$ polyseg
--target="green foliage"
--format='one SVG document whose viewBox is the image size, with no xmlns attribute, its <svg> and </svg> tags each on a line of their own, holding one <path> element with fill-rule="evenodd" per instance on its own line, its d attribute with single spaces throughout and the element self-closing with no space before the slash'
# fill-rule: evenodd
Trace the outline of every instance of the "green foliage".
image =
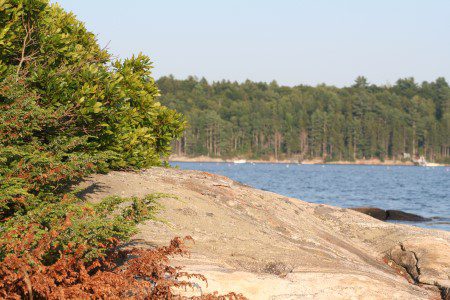
<svg viewBox="0 0 450 300">
<path fill-rule="evenodd" d="M 84 151 L 89 136 L 74 135 L 74 119 L 69 111 L 39 106 L 39 96 L 32 92 L 26 91 L 24 80 L 19 80 L 14 76 L 10 76 L 0 81 L 0 188 L 0 219 L 10 217 L 16 212 L 24 213 L 37 205 L 42 201 L 54 201 L 69 183 L 96 169 L 94 163 L 101 162 L 102 153 L 88 153 Z"/>
<path fill-rule="evenodd" d="M 4 0 L 1 5 L 0 14 L 1 29 L 0 38 L 0 165 L 0 219 L 7 218 L 19 211 L 23 213 L 33 208 L 42 201 L 55 202 L 68 185 L 91 172 L 125 168 L 140 168 L 161 164 L 161 157 L 168 156 L 171 141 L 180 135 L 184 128 L 184 122 L 179 114 L 161 105 L 156 99 L 160 94 L 151 75 L 151 63 L 148 57 L 141 54 L 122 61 L 113 61 L 107 51 L 99 47 L 93 34 L 87 31 L 82 23 L 72 14 L 67 13 L 56 4 L 50 5 L 44 0 Z"/>
<path fill-rule="evenodd" d="M 177 80 L 170 76 L 161 78 L 156 82 L 162 91 L 161 102 L 166 105 L 183 113 L 189 122 L 189 127 L 176 145 L 176 154 L 192 156 L 203 155 L 221 157 L 243 156 L 250 158 L 293 158 L 297 159 L 318 158 L 328 161 L 378 158 L 382 160 L 387 159 L 400 159 L 404 153 L 409 153 L 412 157 L 424 155 L 429 159 L 442 161 L 450 156 L 450 88 L 444 78 L 439 78 L 434 82 L 425 82 L 419 85 L 411 78 L 401 79 L 392 87 L 370 85 L 365 77 L 358 77 L 353 86 L 343 88 L 321 85 L 316 87 L 302 86 L 289 87 L 279 86 L 275 81 L 269 84 L 247 81 L 243 83 L 224 81 L 211 83 L 191 77 L 185 80 Z"/>
<path fill-rule="evenodd" d="M 83 202 L 72 194 L 67 194 L 57 203 L 43 203 L 25 215 L 17 215 L 3 224 L 5 229 L 2 234 L 6 235 L 16 229 L 25 227 L 35 231 L 36 245 L 42 235 L 53 231 L 58 233 L 58 237 L 53 240 L 50 251 L 45 255 L 47 264 L 51 264 L 59 258 L 59 253 L 65 252 L 75 245 L 84 245 L 83 259 L 89 260 L 99 257 L 108 249 L 116 245 L 118 241 L 126 242 L 130 236 L 136 233 L 136 224 L 155 218 L 155 214 L 158 210 L 157 199 L 166 195 L 154 194 L 147 195 L 142 199 L 134 197 L 130 198 L 123 198 L 115 196 L 108 197 L 96 204 Z M 6 252 L 0 250 L 0 258 L 6 256 Z M 18 240 L 23 236 L 17 235 Z M 26 250 L 31 252 L 33 247 Z"/>
<path fill-rule="evenodd" d="M 52 264 L 73 248 L 84 249 L 81 257 L 89 260 L 99 256 L 107 249 L 111 249 L 119 241 L 125 241 L 136 231 L 136 224 L 152 218 L 156 208 L 155 200 L 161 195 L 151 195 L 140 199 L 136 198 L 124 199 L 117 197 L 108 198 L 97 204 L 86 203 L 72 194 L 66 194 L 69 187 L 92 172 L 105 172 L 111 169 L 127 169 L 148 167 L 161 164 L 161 159 L 168 155 L 171 141 L 183 132 L 184 122 L 181 115 L 157 102 L 159 91 L 151 74 L 152 65 L 149 58 L 141 54 L 122 61 L 113 60 L 109 53 L 98 45 L 96 39 L 74 15 L 66 12 L 56 4 L 51 5 L 45 0 L 0 0 L 0 229 L 0 244 L 5 246 L 0 250 L 0 260 L 11 251 L 34 251 L 42 242 L 42 237 L 51 234 L 53 242 L 43 256 L 46 264 Z M 33 239 L 26 248 L 17 249 L 14 245 L 24 236 L 23 227 Z M 58 232 L 57 238 L 52 236 L 51 232 Z"/>
<path fill-rule="evenodd" d="M 3 46 L 0 51 L 1 80 L 14 74 L 21 75 L 29 92 L 35 93 L 39 99 L 38 105 L 49 112 L 71 112 L 74 124 L 59 136 L 65 138 L 69 135 L 79 138 L 84 137 L 88 140 L 82 142 L 85 151 L 97 152 L 102 151 L 111 151 L 109 166 L 114 168 L 135 167 L 145 167 L 160 163 L 160 157 L 166 155 L 170 149 L 170 141 L 182 132 L 184 124 L 179 114 L 162 106 L 155 100 L 160 94 L 151 75 L 151 63 L 148 57 L 141 54 L 122 61 L 113 61 L 107 51 L 99 47 L 93 34 L 87 31 L 82 23 L 71 14 L 66 13 L 57 5 L 48 5 L 45 0 L 4 1 L 0 13 L 0 19 L 5 26 L 0 37 L 0 42 Z"/>
</svg>

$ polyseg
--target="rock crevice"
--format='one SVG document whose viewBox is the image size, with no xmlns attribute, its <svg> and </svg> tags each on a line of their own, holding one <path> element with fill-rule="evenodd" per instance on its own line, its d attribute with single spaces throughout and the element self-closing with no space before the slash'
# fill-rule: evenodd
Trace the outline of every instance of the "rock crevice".
<svg viewBox="0 0 450 300">
<path fill-rule="evenodd" d="M 405 273 L 409 276 L 410 282 L 419 285 L 423 285 L 433 287 L 431 288 L 436 288 L 440 291 L 441 299 L 446 300 L 450 300 L 450 287 L 442 285 L 435 280 L 433 283 L 421 281 L 421 269 L 419 263 L 419 257 L 415 251 L 409 250 L 405 247 L 404 243 L 400 242 L 397 246 L 392 249 L 387 255 L 389 260 L 394 263 L 398 267 L 405 271 Z M 402 276 L 403 274 L 400 272 Z"/>
</svg>

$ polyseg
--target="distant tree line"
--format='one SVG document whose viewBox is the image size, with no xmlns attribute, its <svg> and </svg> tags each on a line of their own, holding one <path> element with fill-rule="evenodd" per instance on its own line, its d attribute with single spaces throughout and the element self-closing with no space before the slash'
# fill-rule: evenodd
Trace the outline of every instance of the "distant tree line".
<svg viewBox="0 0 450 300">
<path fill-rule="evenodd" d="M 183 136 L 175 145 L 175 153 L 190 156 L 205 155 L 213 157 L 232 157 L 290 159 L 322 158 L 327 161 L 365 159 L 377 158 L 382 159 L 402 159 L 407 152 L 412 157 L 423 155 L 429 160 L 448 161 L 450 156 L 450 87 L 444 78 L 439 78 L 432 82 L 416 83 L 413 78 L 399 79 L 394 86 L 378 86 L 371 84 L 363 77 L 358 77 L 351 87 L 338 88 L 333 86 L 321 85 L 314 87 L 301 85 L 293 87 L 280 86 L 274 81 L 270 83 L 253 82 L 248 80 L 243 83 L 225 81 L 209 83 L 204 79 L 190 77 L 184 80 L 178 80 L 171 76 L 160 78 L 157 83 L 162 95 L 160 99 L 163 104 L 184 114 L 189 124 Z"/>
</svg>

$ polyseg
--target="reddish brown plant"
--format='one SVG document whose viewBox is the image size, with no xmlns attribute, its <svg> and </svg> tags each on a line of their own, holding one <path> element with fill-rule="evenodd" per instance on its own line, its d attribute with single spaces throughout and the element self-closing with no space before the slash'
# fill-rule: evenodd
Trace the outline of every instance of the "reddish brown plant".
<svg viewBox="0 0 450 300">
<path fill-rule="evenodd" d="M 152 249 L 137 249 L 117 250 L 119 245 L 116 240 L 116 246 L 111 248 L 103 257 L 87 262 L 81 259 L 86 247 L 82 245 L 72 245 L 62 253 L 57 261 L 50 264 L 45 263 L 45 255 L 51 248 L 52 241 L 59 235 L 55 232 L 48 232 L 37 241 L 33 238 L 37 233 L 36 227 L 29 226 L 28 228 L 21 228 L 17 231 L 8 233 L 0 244 L 8 253 L 0 265 L 0 298 L 9 299 L 189 299 L 175 293 L 173 289 L 187 288 L 196 289 L 195 284 L 190 280 L 194 278 L 206 282 L 206 278 L 199 274 L 192 274 L 184 272 L 178 267 L 169 266 L 169 257 L 175 255 L 184 255 L 188 253 L 184 243 L 185 240 L 193 240 L 189 237 L 182 239 L 177 237 L 172 240 L 169 246 Z M 242 295 L 233 293 L 221 296 L 216 293 L 191 297 L 190 299 L 245 299 Z M 19 242 L 10 243 L 14 236 L 21 230 L 26 230 Z"/>
</svg>

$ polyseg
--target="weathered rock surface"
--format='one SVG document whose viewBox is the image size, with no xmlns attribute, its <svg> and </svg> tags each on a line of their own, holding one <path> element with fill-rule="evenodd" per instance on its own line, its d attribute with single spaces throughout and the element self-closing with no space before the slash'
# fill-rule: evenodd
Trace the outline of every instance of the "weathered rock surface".
<svg viewBox="0 0 450 300">
<path fill-rule="evenodd" d="M 405 212 L 400 210 L 384 210 L 379 208 L 371 207 L 356 207 L 351 209 L 368 215 L 373 217 L 379 220 L 383 220 L 387 221 L 388 220 L 409 221 L 420 222 L 429 221 L 430 219 L 414 214 Z"/>
<path fill-rule="evenodd" d="M 450 284 L 450 233 L 436 230 L 427 230 L 405 225 L 386 223 L 352 210 L 324 205 L 313 204 L 248 187 L 224 177 L 196 171 L 182 171 L 173 169 L 154 168 L 138 173 L 114 172 L 107 175 L 96 175 L 82 184 L 88 188 L 84 196 L 94 202 L 108 195 L 141 196 L 156 192 L 172 194 L 160 201 L 164 207 L 159 216 L 168 222 L 148 222 L 140 226 L 140 232 L 135 238 L 135 243 L 147 246 L 166 245 L 173 236 L 191 235 L 196 241 L 191 248 L 192 254 L 190 258 L 174 258 L 174 263 L 186 266 L 187 270 L 204 274 L 208 277 L 209 286 L 202 285 L 201 291 L 240 292 L 252 299 L 440 299 Z"/>
</svg>

